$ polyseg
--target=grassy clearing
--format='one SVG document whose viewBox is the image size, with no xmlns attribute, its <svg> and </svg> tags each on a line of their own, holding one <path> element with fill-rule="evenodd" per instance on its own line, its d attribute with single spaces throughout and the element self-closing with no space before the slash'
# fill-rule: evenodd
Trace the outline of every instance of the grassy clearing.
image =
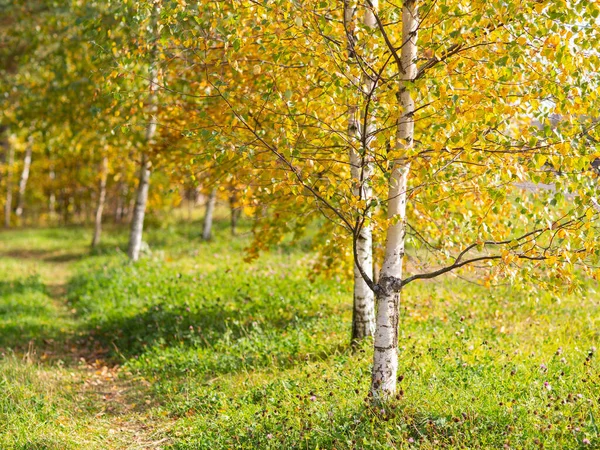
<svg viewBox="0 0 600 450">
<path fill-rule="evenodd" d="M 311 283 L 306 279 L 312 256 L 297 248 L 271 253 L 252 265 L 241 262 L 247 237 L 230 238 L 223 221 L 213 242 L 200 243 L 198 223 L 174 225 L 147 234 L 153 253 L 133 267 L 118 248 L 127 240 L 122 230 L 109 233 L 103 247 L 91 255 L 86 249 L 89 234 L 82 229 L 18 231 L 0 234 L 0 349 L 0 385 L 7 394 L 0 398 L 0 448 L 175 448 L 179 449 L 250 448 L 593 448 L 600 446 L 600 367 L 595 348 L 600 340 L 600 300 L 594 283 L 575 294 L 553 295 L 504 286 L 490 290 L 453 278 L 410 285 L 403 297 L 400 364 L 402 390 L 396 401 L 382 409 L 371 409 L 365 395 L 369 382 L 370 344 L 352 352 L 347 348 L 351 311 L 350 285 L 334 280 Z"/>
</svg>

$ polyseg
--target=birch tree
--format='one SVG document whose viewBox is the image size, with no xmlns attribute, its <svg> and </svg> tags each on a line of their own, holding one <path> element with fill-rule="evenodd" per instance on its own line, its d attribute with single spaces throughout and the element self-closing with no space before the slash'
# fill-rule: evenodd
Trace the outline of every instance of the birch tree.
<svg viewBox="0 0 600 450">
<path fill-rule="evenodd" d="M 348 120 L 348 136 L 350 140 L 358 141 L 359 151 L 351 144 L 349 152 L 349 158 L 353 183 L 352 193 L 359 200 L 370 200 L 372 195 L 370 184 L 371 168 L 369 145 L 373 138 L 374 129 L 370 109 L 370 98 L 372 94 L 373 84 L 367 69 L 369 62 L 368 57 L 360 64 L 357 60 L 358 42 L 354 32 L 354 17 L 357 12 L 358 7 L 347 0 L 344 3 L 344 27 L 346 31 L 347 49 L 350 67 L 359 64 L 362 68 L 361 80 L 351 77 L 350 82 L 352 87 L 359 86 L 361 105 L 349 105 Z M 357 341 L 373 335 L 375 327 L 375 309 L 374 294 L 365 281 L 359 270 L 359 265 L 368 277 L 373 277 L 373 259 L 372 234 L 369 214 L 367 214 L 356 239 L 356 256 L 357 262 L 354 266 L 354 279 L 352 333 L 352 340 Z M 370 32 L 375 26 L 375 19 L 372 9 L 376 11 L 378 2 L 376 0 L 372 5 L 364 3 L 364 27 Z M 367 35 L 367 43 L 360 46 L 368 51 L 371 36 Z"/>
<path fill-rule="evenodd" d="M 19 218 L 21 218 L 24 209 L 25 201 L 25 195 L 27 183 L 29 179 L 29 175 L 32 158 L 33 137 L 31 135 L 28 139 L 23 160 L 23 166 L 18 187 L 18 200 L 17 207 L 15 211 L 15 215 Z"/>
<path fill-rule="evenodd" d="M 214 85 L 237 121 L 230 135 L 254 165 L 257 179 L 271 180 L 272 186 L 265 194 L 277 202 L 280 213 L 269 225 L 282 227 L 291 216 L 284 211 L 313 207 L 347 235 L 333 230 L 330 242 L 331 265 L 344 264 L 340 256 L 350 245 L 356 268 L 377 299 L 377 309 L 371 393 L 375 401 L 385 401 L 395 395 L 398 357 L 400 291 L 409 283 L 453 273 L 475 274 L 486 283 L 535 277 L 536 282 L 552 276 L 567 280 L 577 265 L 593 275 L 599 252 L 589 247 L 591 224 L 598 213 L 589 199 L 592 193 L 589 175 L 584 176 L 595 151 L 582 140 L 581 126 L 566 122 L 561 130 L 539 130 L 531 124 L 531 118 L 546 119 L 550 110 L 576 115 L 587 114 L 597 106 L 597 55 L 589 49 L 598 32 L 596 28 L 575 26 L 579 17 L 598 17 L 596 5 L 557 5 L 543 2 L 443 3 L 408 0 L 400 7 L 388 4 L 379 11 L 371 1 L 367 5 L 376 23 L 371 68 L 373 115 L 373 140 L 361 148 L 373 162 L 371 202 L 357 200 L 353 187 L 354 174 L 339 139 L 355 131 L 348 123 L 349 112 L 339 104 L 349 105 L 345 80 L 356 83 L 356 77 L 343 71 L 347 64 L 347 13 L 325 2 L 316 7 L 281 3 L 269 10 L 272 28 L 265 32 L 277 37 L 269 54 L 256 42 L 242 41 L 226 57 L 244 73 L 253 72 L 252 89 L 232 83 L 214 71 Z M 570 204 L 560 194 L 552 200 L 553 208 L 541 206 L 550 199 L 521 195 L 513 183 L 521 179 L 543 180 L 551 175 L 539 170 L 547 160 L 570 167 L 571 177 L 561 180 L 564 190 L 586 193 Z M 376 283 L 358 252 L 363 223 L 371 223 L 374 235 L 384 241 L 380 276 Z M 268 74 L 240 57 L 256 55 L 263 62 L 272 53 Z M 254 7 L 250 3 L 235 23 L 251 23 Z M 417 263 L 405 268 L 405 252 L 410 251 Z M 543 73 L 554 73 L 561 85 L 542 77 Z M 264 227 L 259 229 L 262 241 L 271 237 Z M 550 106 L 541 104 L 539 98 L 551 98 Z M 286 53 L 277 46 L 285 41 Z M 238 39 L 232 28 L 231 41 Z"/>
<path fill-rule="evenodd" d="M 150 179 L 151 162 L 148 153 L 148 149 L 145 149 L 141 155 L 140 168 L 136 198 L 131 225 L 128 249 L 128 257 L 134 261 L 139 259 L 142 242 L 143 231 Z M 157 126 L 158 98 L 157 94 L 158 86 L 158 18 L 160 11 L 159 0 L 154 0 L 152 10 L 150 21 L 149 31 L 151 42 L 150 46 L 149 65 L 150 63 L 149 76 L 148 123 L 146 128 L 145 137 L 145 144 L 147 147 L 151 146 L 155 135 Z"/>
<path fill-rule="evenodd" d="M 137 183 L 129 246 L 130 258 L 139 258 L 146 209 L 168 202 L 168 192 L 174 185 L 196 185 L 200 176 L 209 172 L 207 186 L 235 184 L 239 194 L 234 203 L 254 218 L 251 258 L 290 235 L 297 239 L 318 218 L 319 228 L 313 241 L 320 255 L 312 270 L 339 282 L 342 290 L 353 280 L 354 340 L 375 332 L 370 393 L 376 402 L 392 399 L 396 391 L 399 340 L 404 339 L 400 320 L 400 296 L 409 282 L 456 274 L 489 285 L 500 282 L 573 284 L 575 271 L 598 278 L 596 181 L 589 167 L 598 155 L 598 127 L 591 119 L 599 110 L 598 5 L 594 2 L 495 1 L 485 2 L 407 0 L 402 3 L 316 1 L 151 2 L 70 5 L 80 15 L 89 6 L 94 13 L 85 32 L 98 47 L 98 71 L 87 58 L 89 47 L 67 45 L 84 33 L 62 10 L 36 11 L 24 2 L 20 19 L 32 24 L 49 24 L 42 33 L 19 34 L 17 53 L 1 49 L 0 121 L 11 128 L 19 155 L 35 116 L 45 116 L 34 125 L 52 136 L 54 159 L 50 165 L 64 221 L 85 220 L 98 179 L 93 151 L 101 137 L 110 141 L 109 163 L 122 165 L 114 178 L 118 192 Z M 12 186 L 13 154 L 7 160 L 5 218 L 10 225 Z M 529 193 L 518 188 L 520 182 L 554 183 L 554 191 Z M 99 225 L 108 191 L 101 177 L 95 225 Z M 209 237 L 216 192 L 208 201 L 203 236 Z M 38 194 L 44 190 L 47 177 L 31 177 L 30 188 Z M 159 63 L 169 64 L 162 77 L 159 112 Z M 150 171 L 154 185 L 165 187 L 149 198 Z M 131 160 L 142 149 L 136 178 Z M 122 213 L 128 197 L 113 202 Z M 565 118 L 558 125 L 550 122 L 555 113 Z M 373 325 L 373 298 L 378 304 Z M 157 133 L 158 113 L 164 126 Z M 375 280 L 373 266 L 382 267 Z M 23 33 L 16 21 L 9 25 Z"/>
<path fill-rule="evenodd" d="M 407 157 L 414 143 L 414 120 L 415 104 L 409 87 L 417 75 L 417 42 L 419 21 L 417 0 L 404 0 L 402 10 L 401 54 L 398 62 L 399 80 L 398 94 L 399 106 L 395 144 L 397 156 L 392 162 L 388 199 L 388 218 L 395 222 L 388 227 L 386 234 L 385 252 L 379 280 L 375 290 L 377 297 L 377 313 L 371 391 L 375 397 L 388 397 L 396 392 L 398 360 L 399 290 L 397 282 L 402 279 L 405 248 L 407 192 L 410 164 Z"/>
</svg>

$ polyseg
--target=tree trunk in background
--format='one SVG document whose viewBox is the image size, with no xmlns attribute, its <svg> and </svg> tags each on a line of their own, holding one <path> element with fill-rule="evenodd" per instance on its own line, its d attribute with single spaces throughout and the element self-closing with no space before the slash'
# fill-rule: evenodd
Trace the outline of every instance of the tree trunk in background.
<svg viewBox="0 0 600 450">
<path fill-rule="evenodd" d="M 6 190 L 6 198 L 4 212 L 4 224 L 5 228 L 9 228 L 10 226 L 12 207 L 12 189 L 13 191 L 12 182 L 12 177 L 14 158 L 14 150 L 13 146 L 9 144 L 7 151 L 8 154 L 6 159 L 7 163 Z"/>
<path fill-rule="evenodd" d="M 230 206 L 230 210 L 231 218 L 230 216 L 231 232 L 232 236 L 236 236 L 237 232 L 237 226 L 238 220 L 241 214 L 241 210 L 237 204 L 237 195 L 234 191 L 231 195 L 229 200 Z"/>
<path fill-rule="evenodd" d="M 406 210 L 408 179 L 410 167 L 404 155 L 414 145 L 414 101 L 408 88 L 417 73 L 416 61 L 417 51 L 418 9 L 416 0 L 407 0 L 403 2 L 402 17 L 402 36 L 401 61 L 404 71 L 400 71 L 399 91 L 400 113 L 397 124 L 396 149 L 401 156 L 393 162 L 391 177 L 389 182 L 388 217 L 397 219 L 396 223 L 387 228 L 385 255 L 378 285 L 376 328 L 375 332 L 371 392 L 375 401 L 386 400 L 396 394 L 398 358 L 399 290 L 391 285 L 402 278 L 403 266 L 403 258 L 405 250 Z"/>
<path fill-rule="evenodd" d="M 15 213 L 18 218 L 22 216 L 24 208 L 26 186 L 29 178 L 30 168 L 32 156 L 32 150 L 33 140 L 31 136 L 28 141 L 24 158 L 23 167 L 19 183 L 18 192 L 18 200 L 17 207 Z"/>
<path fill-rule="evenodd" d="M 151 163 L 148 155 L 145 150 L 142 154 L 138 188 L 131 226 L 128 250 L 128 255 L 131 260 L 138 261 L 141 247 L 145 213 L 148 196 Z M 152 12 L 150 34 L 154 40 L 152 46 L 150 56 L 149 111 L 149 122 L 146 129 L 145 140 L 147 146 L 150 146 L 156 132 L 158 104 L 157 92 L 158 84 L 158 61 L 157 52 L 158 32 L 157 24 L 159 12 L 159 2 L 155 1 Z"/>
<path fill-rule="evenodd" d="M 54 190 L 54 184 L 56 176 L 53 163 L 51 161 L 49 169 L 50 189 L 48 203 L 48 212 L 49 220 L 52 224 L 56 218 L 56 196 Z"/>
<path fill-rule="evenodd" d="M 94 248 L 99 244 L 102 230 L 102 219 L 106 196 L 106 190 L 108 171 L 108 158 L 104 156 L 101 163 L 100 172 L 100 176 L 98 197 L 98 201 L 95 216 L 95 220 L 94 233 L 91 246 Z"/>
<path fill-rule="evenodd" d="M 213 188 L 210 193 L 207 200 L 204 220 L 202 238 L 205 240 L 210 240 L 212 236 L 212 229 L 213 217 L 216 201 L 217 193 L 217 189 Z"/>
<path fill-rule="evenodd" d="M 365 281 L 358 267 L 358 264 L 369 278 L 373 279 L 372 231 L 369 222 L 370 213 L 365 216 L 366 222 L 362 226 L 356 240 L 356 259 L 354 267 L 354 282 L 352 328 L 352 342 L 355 343 L 373 334 L 375 330 L 375 303 L 374 294 Z M 372 195 L 370 180 L 372 169 L 369 159 L 370 144 L 373 138 L 373 120 L 369 116 L 369 111 L 360 111 L 357 105 L 350 105 L 348 115 L 348 137 L 351 142 L 358 142 L 361 150 L 360 154 L 351 144 L 349 152 L 349 157 L 353 182 L 352 194 L 358 199 L 363 200 L 369 199 Z M 363 20 L 366 27 L 373 28 L 376 24 L 373 12 L 377 10 L 379 0 L 371 0 L 373 10 L 368 5 L 367 1 Z M 356 64 L 356 39 L 351 30 L 347 28 L 347 41 L 349 60 L 350 65 Z M 365 73 L 360 82 L 357 78 L 351 81 L 361 88 L 361 99 L 369 94 L 373 87 L 373 82 Z M 347 27 L 351 27 L 355 11 L 355 7 L 348 0 L 344 1 L 344 19 Z"/>
<path fill-rule="evenodd" d="M 62 211 L 63 225 L 68 225 L 71 221 L 72 214 L 74 203 L 74 199 L 72 195 L 67 191 L 63 189 L 61 194 L 62 196 Z"/>
</svg>

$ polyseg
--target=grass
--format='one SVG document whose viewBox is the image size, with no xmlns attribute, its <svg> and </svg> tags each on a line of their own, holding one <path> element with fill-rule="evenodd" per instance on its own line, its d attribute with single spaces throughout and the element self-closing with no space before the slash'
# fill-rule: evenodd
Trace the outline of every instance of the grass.
<svg viewBox="0 0 600 450">
<path fill-rule="evenodd" d="M 367 397 L 371 352 L 368 342 L 354 352 L 349 349 L 351 286 L 339 280 L 307 281 L 312 259 L 305 245 L 273 251 L 251 265 L 241 261 L 248 236 L 229 238 L 225 219 L 217 224 L 215 241 L 200 243 L 198 222 L 174 224 L 149 230 L 147 237 L 153 253 L 134 266 L 125 259 L 126 230 L 108 230 L 102 247 L 91 253 L 86 249 L 91 232 L 83 229 L 20 230 L 0 233 L 0 388 L 0 448 L 45 449 L 88 448 L 108 449 L 145 448 L 203 449 L 226 448 L 407 448 L 599 448 L 600 372 L 596 347 L 600 340 L 600 303 L 596 285 L 590 281 L 580 292 L 555 294 L 507 286 L 488 289 L 454 278 L 411 284 L 403 294 L 400 336 L 400 391 L 398 398 L 384 408 L 371 408 Z"/>
</svg>

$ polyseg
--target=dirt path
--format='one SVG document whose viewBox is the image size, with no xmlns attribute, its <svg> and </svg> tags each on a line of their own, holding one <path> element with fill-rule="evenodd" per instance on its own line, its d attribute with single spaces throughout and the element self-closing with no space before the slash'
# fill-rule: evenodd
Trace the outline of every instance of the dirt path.
<svg viewBox="0 0 600 450">
<path fill-rule="evenodd" d="M 53 310 L 49 315 L 69 325 L 59 339 L 37 335 L 35 343 L 31 341 L 27 349 L 23 349 L 22 364 L 40 368 L 36 373 L 43 378 L 50 372 L 56 380 L 56 389 L 74 392 L 73 411 L 82 411 L 93 416 L 84 419 L 95 435 L 92 440 L 100 449 L 145 449 L 156 450 L 168 447 L 169 439 L 165 436 L 170 426 L 170 422 L 157 416 L 152 407 L 155 402 L 150 393 L 148 383 L 125 370 L 120 366 L 105 359 L 108 350 L 101 347 L 86 330 L 80 327 L 81 319 L 68 303 L 68 283 L 74 273 L 74 262 L 86 256 L 83 251 L 67 258 L 62 251 L 30 252 L 25 250 L 6 252 L 0 256 L 0 268 L 3 259 L 19 260 L 19 271 L 24 273 L 22 278 L 19 273 L 12 274 L 10 279 L 17 280 L 36 274 L 40 276 Z M 74 442 L 80 442 L 81 436 L 74 436 Z"/>
<path fill-rule="evenodd" d="M 131 373 L 125 371 L 121 366 L 105 361 L 104 356 L 109 352 L 93 340 L 84 343 L 85 347 L 79 347 L 76 343 L 65 351 L 77 359 L 78 363 L 74 372 L 82 387 L 80 391 L 83 401 L 91 403 L 92 407 L 98 410 L 96 417 L 108 420 L 109 425 L 108 434 L 105 438 L 108 448 L 133 450 L 138 449 L 158 450 L 167 447 L 169 439 L 164 437 L 165 427 L 158 427 L 158 422 L 148 415 L 148 405 L 152 403 L 147 394 L 148 383 L 140 379 L 135 379 Z M 68 281 L 72 275 L 72 265 L 68 262 L 58 262 L 57 266 L 62 266 L 59 272 L 64 276 L 46 284 L 49 295 L 57 307 L 77 321 L 76 311 L 68 306 Z"/>
</svg>

